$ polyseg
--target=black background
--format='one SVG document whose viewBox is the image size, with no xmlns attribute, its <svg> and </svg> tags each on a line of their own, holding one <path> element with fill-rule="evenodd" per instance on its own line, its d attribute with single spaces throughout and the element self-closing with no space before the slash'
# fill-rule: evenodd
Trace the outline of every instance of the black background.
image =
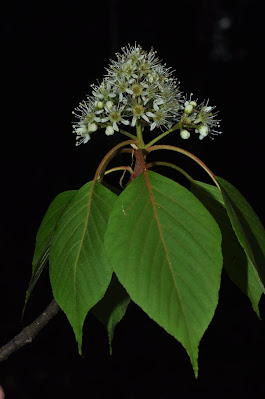
<svg viewBox="0 0 265 399">
<path fill-rule="evenodd" d="M 52 298 L 47 273 L 43 277 L 30 301 L 24 321 L 19 322 L 25 294 L 31 273 L 31 263 L 37 229 L 50 202 L 59 192 L 77 188 L 92 179 L 98 162 L 120 137 L 106 137 L 103 132 L 97 132 L 87 145 L 76 147 L 71 125 L 73 108 L 90 92 L 90 84 L 102 79 L 104 68 L 120 47 L 136 41 L 147 51 L 153 46 L 161 59 L 174 69 L 184 93 L 192 93 L 201 100 L 210 97 L 210 105 L 216 105 L 220 111 L 223 134 L 214 140 L 206 139 L 199 141 L 197 136 L 183 142 L 176 135 L 170 138 L 171 144 L 182 146 L 202 159 L 216 174 L 229 180 L 246 196 L 265 224 L 263 192 L 264 170 L 264 143 L 262 83 L 262 42 L 264 31 L 260 1 L 239 0 L 169 1 L 141 1 L 101 0 L 96 2 L 84 1 L 54 1 L 51 5 L 47 2 L 15 1 L 6 4 L 1 15 L 2 61 L 2 106 L 1 169 L 2 203 L 0 294 L 0 344 L 4 344 L 37 316 Z M 225 394 L 237 395 L 246 398 L 265 393 L 264 373 L 265 337 L 265 324 L 256 317 L 248 301 L 224 274 L 220 294 L 220 302 L 213 320 L 201 342 L 199 361 L 199 379 L 195 381 L 189 359 L 182 347 L 151 320 L 135 305 L 130 305 L 126 316 L 116 329 L 112 358 L 108 354 L 107 339 L 104 328 L 90 315 L 85 322 L 84 342 L 85 354 L 83 359 L 78 354 L 73 332 L 64 315 L 60 314 L 42 331 L 32 344 L 20 350 L 0 365 L 0 383 L 4 386 L 7 399 L 56 398 L 105 398 L 112 394 L 121 398 L 223 398 Z M 191 161 L 179 160 L 197 178 L 205 177 Z M 261 300 L 261 313 L 264 317 L 265 302 Z"/>
</svg>

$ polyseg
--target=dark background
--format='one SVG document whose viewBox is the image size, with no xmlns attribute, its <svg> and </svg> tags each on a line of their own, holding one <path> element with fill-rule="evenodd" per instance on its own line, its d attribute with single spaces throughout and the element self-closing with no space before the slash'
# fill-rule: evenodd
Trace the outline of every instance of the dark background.
<svg viewBox="0 0 265 399">
<path fill-rule="evenodd" d="M 120 47 L 136 41 L 147 51 L 153 46 L 161 59 L 174 69 L 184 93 L 192 93 L 201 100 L 210 97 L 210 105 L 216 105 L 220 111 L 223 134 L 214 140 L 206 139 L 200 142 L 196 136 L 184 142 L 176 136 L 170 138 L 172 144 L 182 146 L 202 159 L 216 174 L 229 180 L 245 195 L 265 224 L 264 201 L 262 197 L 265 165 L 264 158 L 263 98 L 260 86 L 263 79 L 261 62 L 264 30 L 260 1 L 239 0 L 169 1 L 141 1 L 101 0 L 96 2 L 84 1 L 54 1 L 51 6 L 48 2 L 14 1 L 6 4 L 2 10 L 1 22 L 2 110 L 1 164 L 2 202 L 0 292 L 0 345 L 5 343 L 36 317 L 52 298 L 47 272 L 42 278 L 29 303 L 24 322 L 19 322 L 25 294 L 31 273 L 31 263 L 37 229 L 50 202 L 59 192 L 78 188 L 93 177 L 97 163 L 121 136 L 108 137 L 98 131 L 87 145 L 76 147 L 71 125 L 73 108 L 90 92 L 90 84 L 102 79 L 104 68 Z M 105 398 L 112 394 L 119 398 L 222 398 L 227 394 L 246 398 L 265 393 L 264 373 L 265 337 L 265 325 L 253 312 L 248 300 L 224 275 L 220 293 L 220 302 L 213 320 L 201 342 L 199 361 L 199 379 L 195 381 L 189 359 L 181 345 L 169 336 L 135 305 L 130 305 L 125 317 L 116 329 L 112 357 L 108 356 L 107 338 L 103 327 L 90 315 L 86 320 L 84 338 L 85 355 L 82 359 L 78 354 L 73 332 L 64 315 L 60 314 L 42 331 L 32 344 L 20 350 L 0 365 L 0 382 L 6 390 L 6 399 Z M 195 177 L 204 178 L 193 163 L 183 159 L 183 164 Z M 261 315 L 265 315 L 265 301 L 261 300 Z"/>
</svg>

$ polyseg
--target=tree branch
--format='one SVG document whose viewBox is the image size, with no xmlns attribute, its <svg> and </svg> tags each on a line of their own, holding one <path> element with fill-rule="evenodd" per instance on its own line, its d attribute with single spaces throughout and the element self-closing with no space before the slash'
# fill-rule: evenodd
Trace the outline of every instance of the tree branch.
<svg viewBox="0 0 265 399">
<path fill-rule="evenodd" d="M 14 352 L 25 345 L 32 342 L 35 337 L 50 320 L 59 312 L 60 308 L 56 301 L 53 299 L 47 307 L 32 323 L 27 326 L 17 335 L 6 344 L 0 348 L 0 362 L 5 360 Z"/>
</svg>

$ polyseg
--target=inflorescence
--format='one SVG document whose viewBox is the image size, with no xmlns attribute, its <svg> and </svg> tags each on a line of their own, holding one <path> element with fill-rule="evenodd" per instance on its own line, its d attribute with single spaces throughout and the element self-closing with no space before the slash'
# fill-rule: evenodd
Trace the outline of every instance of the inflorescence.
<svg viewBox="0 0 265 399">
<path fill-rule="evenodd" d="M 127 126 L 135 126 L 140 123 L 143 130 L 146 126 L 151 131 L 157 128 L 167 131 L 179 130 L 181 138 L 188 139 L 192 130 L 198 133 L 200 140 L 209 135 L 215 135 L 221 133 L 218 129 L 220 125 L 213 107 L 209 106 L 207 101 L 200 104 L 193 100 L 191 95 L 189 101 L 182 96 L 177 79 L 172 76 L 173 71 L 165 66 L 156 56 L 156 52 L 152 50 L 147 52 L 138 45 L 123 47 L 121 53 L 116 53 L 117 61 L 111 60 L 107 73 L 102 82 L 97 85 L 92 85 L 92 95 L 88 96 L 86 101 L 82 101 L 73 113 L 78 120 L 73 125 L 73 131 L 77 136 L 77 145 L 88 142 L 92 133 L 101 128 L 105 128 L 105 134 L 109 136 L 119 131 L 126 134 L 122 127 Z"/>
</svg>

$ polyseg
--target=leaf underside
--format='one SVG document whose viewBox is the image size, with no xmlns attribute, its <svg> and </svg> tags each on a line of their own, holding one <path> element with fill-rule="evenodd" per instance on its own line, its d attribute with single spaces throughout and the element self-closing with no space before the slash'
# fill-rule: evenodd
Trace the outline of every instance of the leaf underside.
<svg viewBox="0 0 265 399">
<path fill-rule="evenodd" d="M 191 192 L 172 180 L 153 172 L 148 171 L 136 178 L 122 193 L 118 198 L 111 212 L 105 237 L 105 245 L 108 257 L 119 280 L 125 288 L 133 301 L 141 307 L 146 313 L 169 333 L 182 343 L 190 357 L 196 377 L 198 372 L 198 349 L 199 343 L 214 314 L 218 301 L 222 264 L 221 241 L 221 233 L 216 223 L 210 214 L 201 203 Z"/>
<path fill-rule="evenodd" d="M 252 304 L 253 309 L 260 318 L 259 309 L 259 303 L 262 293 L 264 292 L 260 281 L 249 258 L 240 244 L 233 229 L 225 207 L 224 201 L 220 190 L 216 187 L 202 182 L 194 181 L 191 186 L 191 190 L 204 205 L 214 217 L 218 224 L 222 233 L 222 247 L 224 262 L 224 268 L 229 277 L 241 290 L 244 294 L 248 296 Z"/>
<path fill-rule="evenodd" d="M 265 293 L 265 230 L 257 215 L 244 197 L 233 185 L 222 178 L 218 177 L 218 181 L 220 185 L 223 198 L 230 221 L 237 238 L 244 250 L 251 264 L 262 289 Z"/>
<path fill-rule="evenodd" d="M 50 205 L 46 213 L 45 214 L 37 233 L 36 240 L 35 249 L 33 257 L 32 266 L 32 274 L 28 289 L 26 292 L 25 304 L 24 305 L 23 314 L 29 298 L 35 286 L 41 275 L 46 264 L 48 263 L 49 255 L 50 240 L 57 222 L 59 219 L 65 207 L 70 200 L 73 196 L 77 190 L 70 190 L 65 192 L 64 192 L 57 195 Z"/>
<path fill-rule="evenodd" d="M 91 309 L 91 313 L 104 325 L 107 331 L 108 335 L 110 354 L 112 354 L 112 342 L 114 334 L 114 330 L 116 326 L 121 320 L 125 314 L 130 300 L 129 296 L 123 287 L 119 282 L 117 278 L 114 273 L 113 273 L 111 282 L 103 298 Z"/>
</svg>

